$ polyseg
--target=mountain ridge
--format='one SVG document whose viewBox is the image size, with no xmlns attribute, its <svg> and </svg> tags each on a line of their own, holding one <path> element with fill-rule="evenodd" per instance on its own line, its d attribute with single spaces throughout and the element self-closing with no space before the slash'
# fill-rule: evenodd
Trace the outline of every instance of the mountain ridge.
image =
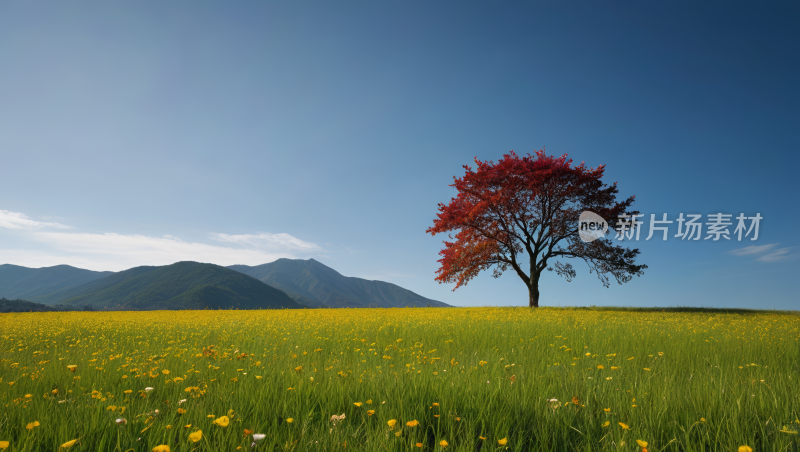
<svg viewBox="0 0 800 452">
<path fill-rule="evenodd" d="M 227 268 L 242 272 L 284 291 L 301 304 L 311 305 L 302 300 L 310 300 L 315 304 L 330 308 L 341 307 L 423 307 L 427 306 L 442 307 L 450 307 L 447 304 L 421 296 L 395 284 L 382 281 L 343 276 L 337 271 L 313 259 L 306 260 L 281 258 L 273 262 L 257 266 L 237 265 L 228 266 Z"/>
</svg>

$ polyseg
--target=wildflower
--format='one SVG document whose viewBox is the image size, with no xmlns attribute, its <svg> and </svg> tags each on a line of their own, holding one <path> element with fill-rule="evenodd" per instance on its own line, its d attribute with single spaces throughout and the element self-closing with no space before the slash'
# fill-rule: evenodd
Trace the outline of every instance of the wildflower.
<svg viewBox="0 0 800 452">
<path fill-rule="evenodd" d="M 197 431 L 189 434 L 189 438 L 192 442 L 196 443 L 202 439 L 202 432 L 203 431 L 199 430 Z"/>
<path fill-rule="evenodd" d="M 435 407 L 439 407 L 440 406 L 439 403 L 434 402 L 434 403 L 431 405 Z"/>
<path fill-rule="evenodd" d="M 706 422 L 705 418 L 702 418 L 701 416 L 700 421 L 702 422 Z"/>
<path fill-rule="evenodd" d="M 503 439 L 498 440 L 498 444 L 502 445 L 506 445 L 507 443 L 507 438 L 503 438 Z"/>
<path fill-rule="evenodd" d="M 256 444 L 264 439 L 265 439 L 266 435 L 265 434 L 261 434 L 257 433 L 255 434 L 253 434 L 253 439 Z"/>
<path fill-rule="evenodd" d="M 738 447 L 738 452 L 753 452 L 753 449 L 746 445 L 745 445 Z"/>
<path fill-rule="evenodd" d="M 72 447 L 78 440 L 79 439 L 75 439 L 70 441 L 69 441 L 61 445 L 60 448 L 64 448 L 66 449 Z"/>
<path fill-rule="evenodd" d="M 604 366 L 603 365 L 599 365 L 598 364 L 597 369 L 601 369 L 600 370 L 604 369 Z"/>
<path fill-rule="evenodd" d="M 648 372 L 652 370 L 648 368 L 643 368 L 643 370 L 648 371 Z"/>
<path fill-rule="evenodd" d="M 413 420 L 406 423 L 408 424 L 405 424 L 409 427 L 414 427 L 419 425 L 419 422 L 417 420 Z"/>
<path fill-rule="evenodd" d="M 126 390 L 122 392 L 124 392 L 124 394 L 130 394 L 134 391 L 130 390 Z"/>
<path fill-rule="evenodd" d="M 178 411 L 177 409 L 178 414 L 185 414 L 187 411 L 186 410 L 182 408 L 178 408 Z"/>
<path fill-rule="evenodd" d="M 76 371 L 77 367 L 77 365 L 68 365 L 67 368 L 69 371 L 74 373 Z"/>
<path fill-rule="evenodd" d="M 213 423 L 217 425 L 222 427 L 226 427 L 228 426 L 230 421 L 228 417 L 227 416 L 223 416 L 219 418 L 214 420 Z"/>
<path fill-rule="evenodd" d="M 446 440 L 443 440 L 439 442 L 439 445 L 444 448 L 448 446 L 448 444 Z"/>
<path fill-rule="evenodd" d="M 165 369 L 163 371 L 162 369 L 162 374 L 167 375 L 171 372 L 170 371 Z"/>
<path fill-rule="evenodd" d="M 648 443 L 646 441 L 638 440 L 637 438 L 636 442 L 640 447 L 645 448 L 647 447 Z"/>
<path fill-rule="evenodd" d="M 170 452 L 170 447 L 167 445 L 158 445 L 152 449 L 152 452 Z"/>
<path fill-rule="evenodd" d="M 154 388 L 150 387 L 147 387 L 143 390 L 147 393 L 151 392 Z"/>
<path fill-rule="evenodd" d="M 127 420 L 123 418 L 119 418 L 115 421 L 117 425 L 125 425 L 127 424 Z"/>
<path fill-rule="evenodd" d="M 368 416 L 372 416 L 375 412 L 375 410 L 368 410 L 367 412 Z"/>
<path fill-rule="evenodd" d="M 357 407 L 361 407 L 362 405 L 362 403 L 360 402 L 356 402 L 353 404 Z"/>
<path fill-rule="evenodd" d="M 488 438 L 480 436 L 479 435 L 479 439 L 484 440 L 485 440 Z"/>
<path fill-rule="evenodd" d="M 10 443 L 7 441 L 0 441 L 0 450 L 3 450 L 9 447 Z"/>
<path fill-rule="evenodd" d="M 422 448 L 423 446 L 423 444 L 421 443 L 416 443 L 415 446 L 419 448 Z"/>
<path fill-rule="evenodd" d="M 189 425 L 185 425 L 184 428 L 188 429 L 189 428 L 193 425 L 191 424 L 187 424 Z"/>
<path fill-rule="evenodd" d="M 607 421 L 605 422 L 600 426 L 604 428 L 610 425 L 610 421 Z"/>
<path fill-rule="evenodd" d="M 622 428 L 624 430 L 628 430 L 629 428 L 630 427 L 626 424 L 620 422 L 619 424 Z"/>
<path fill-rule="evenodd" d="M 387 424 L 393 429 L 397 421 L 394 419 L 392 419 L 387 422 Z"/>
<path fill-rule="evenodd" d="M 293 421 L 293 418 L 287 418 L 286 421 L 288 423 L 293 423 L 294 419 Z"/>
<path fill-rule="evenodd" d="M 604 408 L 604 410 L 607 414 L 608 413 L 612 410 L 609 408 Z"/>
</svg>

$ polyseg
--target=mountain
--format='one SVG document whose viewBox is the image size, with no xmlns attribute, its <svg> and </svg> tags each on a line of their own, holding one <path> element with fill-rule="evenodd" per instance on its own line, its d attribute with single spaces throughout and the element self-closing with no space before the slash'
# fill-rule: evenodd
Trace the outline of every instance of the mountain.
<svg viewBox="0 0 800 452">
<path fill-rule="evenodd" d="M 8 264 L 0 265 L 0 297 L 11 299 L 17 298 L 45 303 L 49 302 L 48 296 L 56 292 L 66 291 L 91 281 L 106 277 L 114 272 L 99 272 L 77 268 L 67 265 L 60 265 L 51 267 L 35 268 L 30 268 Z"/>
<path fill-rule="evenodd" d="M 179 262 L 168 266 L 143 266 L 112 274 L 101 279 L 92 281 L 70 290 L 62 304 L 82 307 L 87 305 L 97 308 L 105 308 L 121 310 L 192 309 L 233 309 L 250 309 L 303 308 L 285 293 L 244 274 L 217 265 L 192 262 Z"/>
<path fill-rule="evenodd" d="M 397 307 L 412 306 L 423 307 L 427 306 L 448 307 L 447 304 L 426 298 L 394 284 L 380 281 L 375 281 L 352 277 L 347 277 L 313 259 L 304 260 L 283 258 L 274 262 L 257 266 L 235 265 L 227 267 L 255 278 L 285 292 L 297 302 L 310 307 Z"/>
</svg>

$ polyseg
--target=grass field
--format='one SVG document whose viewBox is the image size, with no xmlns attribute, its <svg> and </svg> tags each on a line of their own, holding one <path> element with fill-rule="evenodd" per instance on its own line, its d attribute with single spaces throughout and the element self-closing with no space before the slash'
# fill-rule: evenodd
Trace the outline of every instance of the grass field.
<svg viewBox="0 0 800 452">
<path fill-rule="evenodd" d="M 232 451 L 237 450 L 496 451 L 621 451 L 735 451 L 746 445 L 756 451 L 797 451 L 800 426 L 800 315 L 786 312 L 538 308 L 438 308 L 429 309 L 367 309 L 255 311 L 192 311 L 0 314 L 0 450 L 11 451 L 105 451 Z M 254 434 L 265 435 L 253 449 Z"/>
</svg>

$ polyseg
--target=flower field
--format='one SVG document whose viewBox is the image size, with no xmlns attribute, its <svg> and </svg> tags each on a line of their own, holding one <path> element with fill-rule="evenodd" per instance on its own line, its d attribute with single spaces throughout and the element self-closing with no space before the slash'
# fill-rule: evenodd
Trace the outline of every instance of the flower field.
<svg viewBox="0 0 800 452">
<path fill-rule="evenodd" d="M 0 314 L 0 451 L 322 451 L 355 450 L 378 451 L 621 451 L 792 451 L 800 448 L 800 316 L 792 313 L 748 312 L 744 313 L 538 308 L 417 308 L 409 309 L 226 311 L 89 312 Z"/>
</svg>

